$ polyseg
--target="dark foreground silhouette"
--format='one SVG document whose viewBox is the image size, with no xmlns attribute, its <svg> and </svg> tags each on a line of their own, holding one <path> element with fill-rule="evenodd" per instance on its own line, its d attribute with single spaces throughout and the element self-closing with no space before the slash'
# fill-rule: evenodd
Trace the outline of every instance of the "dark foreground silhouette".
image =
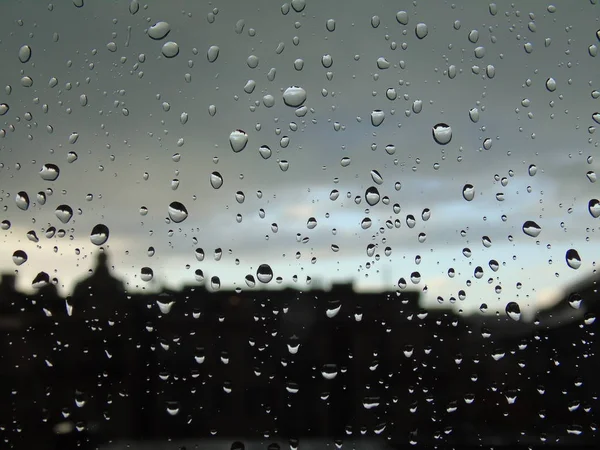
<svg viewBox="0 0 600 450">
<path fill-rule="evenodd" d="M 261 290 L 208 292 L 201 287 L 150 295 L 129 295 L 108 268 L 106 255 L 101 254 L 93 274 L 79 283 L 72 297 L 62 299 L 50 283 L 32 297 L 16 292 L 14 276 L 3 276 L 0 292 L 0 447 L 17 449 L 116 448 L 122 443 L 173 442 L 169 448 L 184 448 L 176 442 L 196 443 L 194 448 L 209 448 L 207 444 L 218 442 L 229 448 L 250 448 L 251 441 L 273 449 L 283 441 L 283 448 L 302 448 L 302 442 L 321 442 L 340 447 L 349 442 L 359 448 L 362 441 L 382 448 L 401 448 L 412 444 L 447 446 L 583 446 L 597 443 L 599 372 L 596 315 L 598 294 L 592 281 L 549 310 L 540 312 L 538 322 L 528 323 L 499 316 L 465 316 L 446 310 L 423 310 L 416 292 L 356 294 L 349 285 L 334 286 L 331 291 Z"/>
</svg>

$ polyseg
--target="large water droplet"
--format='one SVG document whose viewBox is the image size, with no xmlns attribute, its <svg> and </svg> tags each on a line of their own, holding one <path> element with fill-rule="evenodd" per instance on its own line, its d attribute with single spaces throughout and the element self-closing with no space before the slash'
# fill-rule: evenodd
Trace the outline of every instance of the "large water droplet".
<svg viewBox="0 0 600 450">
<path fill-rule="evenodd" d="M 31 57 L 32 51 L 30 46 L 28 45 L 24 45 L 19 49 L 18 56 L 19 60 L 23 63 L 27 63 Z"/>
<path fill-rule="evenodd" d="M 259 153 L 264 160 L 268 159 L 271 157 L 272 153 L 271 149 L 266 145 L 262 145 L 259 149 Z"/>
<path fill-rule="evenodd" d="M 223 184 L 223 178 L 220 173 L 215 171 L 211 173 L 210 178 L 210 182 L 211 186 L 215 189 L 219 189 Z"/>
<path fill-rule="evenodd" d="M 464 199 L 468 201 L 472 201 L 474 199 L 475 193 L 475 189 L 473 185 L 469 184 L 465 184 L 463 188 L 462 194 Z"/>
<path fill-rule="evenodd" d="M 207 52 L 207 57 L 208 61 L 212 63 L 216 61 L 218 57 L 220 52 L 220 48 L 217 46 L 212 45 L 214 46 L 209 47 L 209 48 Z"/>
<path fill-rule="evenodd" d="M 257 277 L 258 280 L 262 283 L 268 283 L 272 280 L 273 276 L 273 272 L 271 268 L 268 264 L 261 264 L 258 268 L 256 273 Z"/>
<path fill-rule="evenodd" d="M 383 179 L 379 172 L 376 170 L 371 170 L 370 174 L 372 179 L 376 184 L 380 185 L 383 183 Z"/>
<path fill-rule="evenodd" d="M 129 11 L 131 15 L 135 15 L 139 10 L 139 0 L 131 0 L 129 6 Z"/>
<path fill-rule="evenodd" d="M 538 237 L 542 230 L 541 228 L 536 222 L 532 221 L 526 221 L 523 225 L 522 227 L 522 231 L 527 235 L 531 237 Z"/>
<path fill-rule="evenodd" d="M 46 181 L 55 181 L 58 177 L 60 173 L 60 170 L 58 166 L 54 164 L 49 163 L 42 165 L 42 168 L 39 173 L 40 173 L 41 178 Z"/>
<path fill-rule="evenodd" d="M 79 137 L 79 134 L 76 132 L 72 132 L 74 133 L 71 133 L 68 139 L 69 144 L 75 144 L 77 141 Z"/>
<path fill-rule="evenodd" d="M 166 22 L 160 21 L 152 25 L 148 30 L 148 36 L 155 40 L 161 40 L 169 34 L 170 30 L 170 25 Z"/>
<path fill-rule="evenodd" d="M 16 194 L 15 200 L 17 207 L 22 210 L 26 210 L 29 208 L 30 202 L 27 192 L 21 191 Z"/>
<path fill-rule="evenodd" d="M 154 276 L 153 270 L 149 267 L 142 267 L 140 270 L 140 277 L 142 281 L 147 282 L 151 281 L 153 278 L 153 274 Z"/>
<path fill-rule="evenodd" d="M 509 302 L 506 306 L 505 311 L 507 315 L 507 316 L 516 321 L 519 321 L 521 317 L 521 313 L 520 306 L 515 302 Z"/>
<path fill-rule="evenodd" d="M 179 53 L 179 47 L 177 43 L 172 41 L 170 41 L 165 43 L 162 47 L 161 51 L 163 55 L 167 58 L 172 58 L 178 55 Z"/>
<path fill-rule="evenodd" d="M 168 210 L 168 214 L 171 220 L 175 223 L 179 223 L 185 220 L 188 216 L 188 212 L 185 206 L 179 202 L 175 201 L 169 204 Z"/>
<path fill-rule="evenodd" d="M 407 12 L 402 10 L 397 12 L 396 17 L 397 21 L 402 25 L 407 25 L 409 21 L 409 16 Z"/>
<path fill-rule="evenodd" d="M 600 217 L 600 200 L 596 199 L 591 199 L 588 203 L 588 210 L 592 217 L 596 218 Z"/>
<path fill-rule="evenodd" d="M 306 101 L 307 95 L 306 91 L 302 87 L 296 86 L 291 86 L 286 89 L 283 94 L 283 100 L 286 105 L 292 107 L 297 107 L 302 105 Z"/>
<path fill-rule="evenodd" d="M 104 244 L 108 240 L 109 236 L 109 229 L 106 225 L 102 224 L 98 224 L 93 227 L 90 236 L 90 241 L 94 244 L 99 246 Z"/>
<path fill-rule="evenodd" d="M 291 3 L 292 8 L 297 12 L 301 12 L 305 9 L 306 5 L 306 0 L 292 0 Z"/>
<path fill-rule="evenodd" d="M 365 195 L 365 199 L 370 206 L 375 206 L 380 200 L 380 196 L 379 192 L 377 188 L 373 186 L 371 186 L 366 190 Z"/>
<path fill-rule="evenodd" d="M 248 142 L 248 134 L 244 131 L 239 129 L 232 132 L 229 137 L 230 146 L 234 152 L 241 152 L 246 146 Z"/>
<path fill-rule="evenodd" d="M 32 282 L 32 287 L 37 288 L 35 289 L 40 288 L 49 284 L 50 283 L 50 279 L 49 275 L 45 272 L 42 271 L 37 274 L 34 278 Z"/>
<path fill-rule="evenodd" d="M 18 250 L 13 253 L 12 258 L 13 262 L 18 266 L 19 266 L 23 264 L 27 261 L 28 257 L 25 251 L 21 250 Z"/>
<path fill-rule="evenodd" d="M 579 269 L 582 263 L 582 261 L 576 249 L 569 249 L 566 253 L 565 257 L 567 265 L 571 268 L 574 269 Z"/>
<path fill-rule="evenodd" d="M 548 78 L 545 84 L 548 91 L 552 92 L 556 90 L 557 86 L 557 84 L 554 78 Z"/>
<path fill-rule="evenodd" d="M 73 215 L 73 211 L 71 207 L 65 204 L 58 206 L 55 211 L 55 214 L 58 219 L 63 223 L 68 223 L 70 219 L 71 219 Z"/>
<path fill-rule="evenodd" d="M 371 113 L 371 121 L 372 125 L 376 127 L 382 124 L 385 118 L 385 113 L 381 110 L 373 110 Z"/>
<path fill-rule="evenodd" d="M 4 115 L 8 112 L 10 108 L 8 104 L 4 103 L 1 103 L 0 106 L 0 116 Z"/>
<path fill-rule="evenodd" d="M 415 28 L 415 35 L 420 39 L 421 39 L 425 38 L 428 34 L 428 28 L 426 24 L 424 23 L 418 23 Z"/>
<path fill-rule="evenodd" d="M 450 126 L 444 123 L 438 123 L 432 128 L 432 132 L 433 138 L 435 142 L 441 145 L 446 145 L 451 141 L 452 137 L 452 130 Z"/>
</svg>

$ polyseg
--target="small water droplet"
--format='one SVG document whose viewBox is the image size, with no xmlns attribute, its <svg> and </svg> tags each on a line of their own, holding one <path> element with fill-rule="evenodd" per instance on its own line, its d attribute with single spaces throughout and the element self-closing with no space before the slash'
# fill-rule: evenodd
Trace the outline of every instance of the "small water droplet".
<svg viewBox="0 0 600 450">
<path fill-rule="evenodd" d="M 535 176 L 537 172 L 537 166 L 533 164 L 531 164 L 528 168 L 528 174 L 531 176 Z"/>
<path fill-rule="evenodd" d="M 20 49 L 19 48 L 18 57 L 21 63 L 26 63 L 30 60 L 32 52 L 31 47 L 28 45 L 23 45 Z"/>
<path fill-rule="evenodd" d="M 469 184 L 465 184 L 463 188 L 462 194 L 464 199 L 468 201 L 472 201 L 474 199 L 475 193 L 475 189 L 473 185 Z"/>
<path fill-rule="evenodd" d="M 259 149 L 259 153 L 264 160 L 268 159 L 271 157 L 272 153 L 271 148 L 266 145 L 262 145 Z"/>
<path fill-rule="evenodd" d="M 0 106 L 0 116 L 4 115 L 8 112 L 10 108 L 8 104 L 4 103 L 1 103 Z"/>
<path fill-rule="evenodd" d="M 166 21 L 160 21 L 148 28 L 148 36 L 154 40 L 160 40 L 166 37 L 171 31 L 170 26 Z"/>
<path fill-rule="evenodd" d="M 371 173 L 371 177 L 374 182 L 379 185 L 383 184 L 383 179 L 379 172 L 376 170 L 371 170 L 370 175 Z"/>
<path fill-rule="evenodd" d="M 79 134 L 76 132 L 72 132 L 74 133 L 71 133 L 68 139 L 69 144 L 75 144 L 79 138 Z"/>
<path fill-rule="evenodd" d="M 246 146 L 248 142 L 248 134 L 244 131 L 239 129 L 234 131 L 230 133 L 229 139 L 230 145 L 233 151 L 237 153 L 242 151 Z"/>
<path fill-rule="evenodd" d="M 175 223 L 179 223 L 184 221 L 188 216 L 188 212 L 185 206 L 179 202 L 175 201 L 169 204 L 168 210 L 168 214 L 171 220 Z"/>
<path fill-rule="evenodd" d="M 223 184 L 223 178 L 220 173 L 215 171 L 211 173 L 210 178 L 210 182 L 211 186 L 215 189 L 219 189 Z"/>
<path fill-rule="evenodd" d="M 432 128 L 432 132 L 433 138 L 435 142 L 441 145 L 446 145 L 451 141 L 452 137 L 452 130 L 450 126 L 444 123 L 438 123 Z"/>
<path fill-rule="evenodd" d="M 331 32 L 335 31 L 336 25 L 336 23 L 334 19 L 328 19 L 326 22 L 326 29 L 330 32 Z"/>
<path fill-rule="evenodd" d="M 379 57 L 377 60 L 377 65 L 378 69 L 383 70 L 387 69 L 390 67 L 390 63 L 383 57 Z"/>
<path fill-rule="evenodd" d="M 573 249 L 569 249 L 566 253 L 565 257 L 567 265 L 571 268 L 574 269 L 579 269 L 582 263 L 582 261 L 579 254 L 578 254 L 577 250 Z"/>
</svg>

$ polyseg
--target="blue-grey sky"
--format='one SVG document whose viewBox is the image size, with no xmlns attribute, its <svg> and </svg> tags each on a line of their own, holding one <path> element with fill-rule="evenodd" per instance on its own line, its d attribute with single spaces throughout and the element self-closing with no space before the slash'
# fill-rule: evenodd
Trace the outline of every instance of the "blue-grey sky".
<svg viewBox="0 0 600 450">
<path fill-rule="evenodd" d="M 555 301 L 569 283 L 592 276 L 600 246 L 596 220 L 587 209 L 589 201 L 600 197 L 594 174 L 598 169 L 594 113 L 600 110 L 597 46 L 598 12 L 597 2 L 497 2 L 496 11 L 486 2 L 413 2 L 400 8 L 398 2 L 292 2 L 292 6 L 273 2 L 140 2 L 137 10 L 126 1 L 86 1 L 80 9 L 69 3 L 22 2 L 3 9 L 0 19 L 0 102 L 9 108 L 0 118 L 0 220 L 10 220 L 10 230 L 0 230 L 0 270 L 18 271 L 20 288 L 31 290 L 31 281 L 40 270 L 56 278 L 64 295 L 92 266 L 98 247 L 90 242 L 91 229 L 105 223 L 111 235 L 105 244 L 116 272 L 132 291 L 196 283 L 195 269 L 220 278 L 223 287 L 247 287 L 243 277 L 267 262 L 284 283 L 306 288 L 307 275 L 317 284 L 353 280 L 359 289 L 393 290 L 402 276 L 410 288 L 425 289 L 425 302 L 447 301 L 462 289 L 468 294 L 463 309 L 478 308 L 482 302 L 501 309 L 509 301 L 518 301 L 523 309 Z M 303 88 L 307 97 L 300 109 L 284 104 L 284 91 L 293 85 Z M 442 146 L 433 139 L 431 128 L 442 122 L 452 128 L 452 141 Z M 179 224 L 167 220 L 171 202 L 183 203 L 189 216 Z M 238 128 L 249 135 L 245 149 L 234 153 L 228 138 Z M 43 179 L 39 171 L 47 163 L 58 165 L 61 174 L 53 182 Z M 583 262 L 577 270 L 567 267 L 565 253 L 576 248 Z M 75 214 L 67 224 L 61 223 L 54 210 L 68 204 Z M 372 207 L 366 203 L 365 190 L 376 185 L 382 199 Z M 524 222 L 535 221 L 543 231 L 535 238 L 522 233 Z M 27 210 L 19 209 L 15 197 L 23 190 L 32 202 Z M 29 259 L 17 268 L 11 255 L 22 249 Z M 45 237 L 49 226 L 66 229 L 65 237 Z M 213 171 L 223 175 L 223 184 L 217 190 L 210 185 Z M 151 267 L 155 278 L 147 283 L 140 278 L 142 267 Z M 371 114 L 379 109 L 386 117 L 379 127 L 372 124 Z M 474 200 L 464 200 L 463 186 L 474 185 Z M 43 206 L 37 201 L 37 192 L 52 190 Z M 267 145 L 273 154 L 265 160 L 258 151 Z M 195 248 L 204 248 L 205 261 L 196 260 Z M 27 239 L 29 229 L 38 233 L 38 244 Z M 501 264 L 497 273 L 488 268 L 492 258 Z M 485 270 L 481 280 L 473 276 L 477 265 Z M 415 270 L 422 276 L 417 285 L 409 280 Z M 416 218 L 414 229 L 407 226 L 407 214 Z M 214 261 L 214 249 L 223 249 L 222 259 Z M 246 194 L 243 204 L 235 200 L 238 190 Z M 311 216 L 318 221 L 314 230 L 306 226 Z M 369 229 L 360 226 L 366 216 L 373 222 Z M 371 171 L 380 173 L 383 183 L 375 183 Z M 432 216 L 425 222 L 421 214 L 426 207 Z M 374 255 L 367 254 L 368 244 L 376 244 Z M 482 236 L 490 237 L 491 247 L 483 246 Z M 333 189 L 340 191 L 335 202 L 329 198 Z M 397 218 L 402 226 L 388 228 Z"/>
</svg>

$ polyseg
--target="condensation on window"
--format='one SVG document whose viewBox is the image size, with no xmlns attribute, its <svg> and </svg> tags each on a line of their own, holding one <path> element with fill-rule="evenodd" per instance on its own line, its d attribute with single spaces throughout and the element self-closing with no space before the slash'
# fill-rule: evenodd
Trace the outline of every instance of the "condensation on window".
<svg viewBox="0 0 600 450">
<path fill-rule="evenodd" d="M 600 193 L 597 186 L 600 28 L 598 0 L 543 2 L 320 2 L 313 0 L 230 2 L 76 0 L 52 3 L 34 2 L 0 6 L 0 433 L 3 448 L 226 448 L 389 448 L 429 446 L 591 445 L 598 440 L 597 329 Z"/>
</svg>

